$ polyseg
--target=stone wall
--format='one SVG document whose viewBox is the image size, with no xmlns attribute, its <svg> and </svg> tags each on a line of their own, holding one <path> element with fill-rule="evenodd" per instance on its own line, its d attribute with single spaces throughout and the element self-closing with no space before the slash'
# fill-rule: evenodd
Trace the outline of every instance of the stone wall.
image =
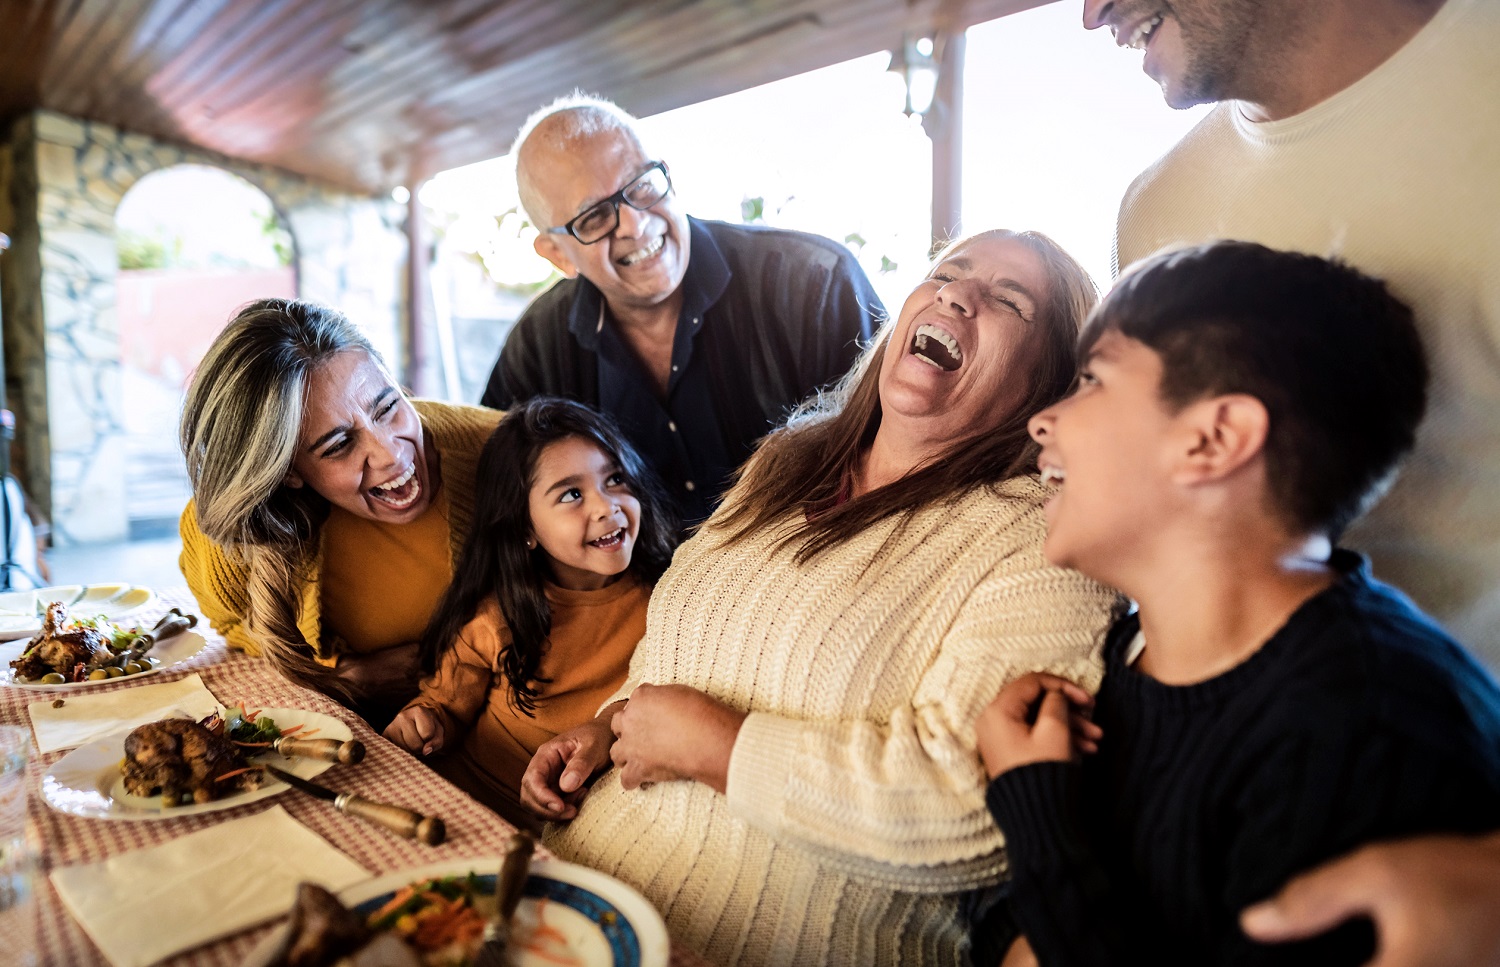
<svg viewBox="0 0 1500 967">
<path fill-rule="evenodd" d="M 115 280 L 117 270 L 114 213 L 122 197 L 141 176 L 180 164 L 214 165 L 244 178 L 266 193 L 294 237 L 300 296 L 336 305 L 364 328 L 379 351 L 399 367 L 403 323 L 402 290 L 406 243 L 401 229 L 402 209 L 389 200 L 349 194 L 277 170 L 42 111 L 18 118 L 0 150 L 0 230 L 13 235 L 14 249 L 4 260 L 5 348 L 17 415 L 26 489 L 53 527 L 54 543 L 98 543 L 125 538 L 124 443 Z"/>
</svg>

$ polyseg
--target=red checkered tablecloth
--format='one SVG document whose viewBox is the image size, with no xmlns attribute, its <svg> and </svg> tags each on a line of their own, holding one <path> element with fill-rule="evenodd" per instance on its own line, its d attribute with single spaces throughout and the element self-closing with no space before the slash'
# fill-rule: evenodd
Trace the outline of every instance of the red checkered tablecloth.
<svg viewBox="0 0 1500 967">
<path fill-rule="evenodd" d="M 253 814 L 276 804 L 377 876 L 442 860 L 500 854 L 514 827 L 372 731 L 359 717 L 322 694 L 299 687 L 283 678 L 266 663 L 229 650 L 220 637 L 200 621 L 208 646 L 195 657 L 147 680 L 153 682 L 171 681 L 197 671 L 210 691 L 222 701 L 244 701 L 254 706 L 300 708 L 337 716 L 367 747 L 367 757 L 356 766 L 335 766 L 319 779 L 325 784 L 378 801 L 401 804 L 444 819 L 448 833 L 446 843 L 433 848 L 395 836 L 381 828 L 336 812 L 330 803 L 291 791 L 236 809 L 173 820 L 112 822 L 73 817 L 49 809 L 39 795 L 41 774 L 66 752 L 57 752 L 34 759 L 28 775 L 28 833 L 41 848 L 42 875 L 37 878 L 40 964 L 62 967 L 107 963 L 63 905 L 44 874 L 53 869 L 91 862 L 162 843 L 217 823 Z M 237 965 L 271 928 L 268 924 L 166 960 L 171 967 L 190 965 Z M 31 727 L 26 705 L 39 699 L 68 696 L 0 686 L 0 722 Z M 195 601 L 184 588 L 160 593 L 159 607 L 197 611 Z M 126 682 L 87 690 L 89 695 L 132 685 Z M 170 930 L 169 912 L 161 920 Z"/>
</svg>

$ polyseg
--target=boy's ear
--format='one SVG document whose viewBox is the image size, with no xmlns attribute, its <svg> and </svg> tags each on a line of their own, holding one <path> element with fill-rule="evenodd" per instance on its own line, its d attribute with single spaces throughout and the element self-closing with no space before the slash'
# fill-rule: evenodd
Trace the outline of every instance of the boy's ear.
<svg viewBox="0 0 1500 967">
<path fill-rule="evenodd" d="M 1229 394 L 1193 403 L 1179 415 L 1186 438 L 1173 475 L 1175 482 L 1185 484 L 1204 483 L 1224 479 L 1255 459 L 1263 452 L 1269 425 L 1269 415 L 1263 403 L 1255 397 L 1245 394 Z"/>
<path fill-rule="evenodd" d="M 579 273 L 576 263 L 572 261 L 564 247 L 555 236 L 543 233 L 538 235 L 534 240 L 533 246 L 536 253 L 548 261 L 568 278 L 576 278 Z"/>
</svg>

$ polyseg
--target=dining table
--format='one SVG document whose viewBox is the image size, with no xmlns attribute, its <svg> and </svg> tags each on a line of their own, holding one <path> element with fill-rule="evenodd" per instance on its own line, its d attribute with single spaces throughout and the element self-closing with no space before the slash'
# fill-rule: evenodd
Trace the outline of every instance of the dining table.
<svg viewBox="0 0 1500 967">
<path fill-rule="evenodd" d="M 233 809 L 154 821 L 105 821 L 66 814 L 50 808 L 41 796 L 41 776 L 66 750 L 33 756 L 27 776 L 27 840 L 37 861 L 33 887 L 37 964 L 72 967 L 110 963 L 66 907 L 47 875 L 61 868 L 98 862 L 155 845 L 280 805 L 295 819 L 377 877 L 441 861 L 500 856 L 516 828 L 373 730 L 358 715 L 328 697 L 284 678 L 269 663 L 231 649 L 202 619 L 194 631 L 202 635 L 207 645 L 194 656 L 145 678 L 150 683 L 168 682 L 196 673 L 219 701 L 259 708 L 297 708 L 333 716 L 344 722 L 367 750 L 362 762 L 326 774 L 327 785 L 374 801 L 398 804 L 444 820 L 447 838 L 436 847 L 400 837 L 383 828 L 336 811 L 330 802 L 290 791 Z M 274 929 L 279 919 L 227 936 L 159 962 L 167 967 L 235 967 Z M 0 723 L 32 727 L 27 707 L 34 702 L 133 687 L 137 682 L 125 677 L 77 693 L 43 692 L 9 686 L 0 687 Z M 175 607 L 198 614 L 196 601 L 186 587 L 158 589 L 154 611 Z M 700 967 L 707 963 L 674 942 L 671 958 L 672 967 Z M 545 846 L 537 845 L 537 857 L 551 856 Z M 171 929 L 171 916 L 162 916 L 163 929 Z"/>
</svg>

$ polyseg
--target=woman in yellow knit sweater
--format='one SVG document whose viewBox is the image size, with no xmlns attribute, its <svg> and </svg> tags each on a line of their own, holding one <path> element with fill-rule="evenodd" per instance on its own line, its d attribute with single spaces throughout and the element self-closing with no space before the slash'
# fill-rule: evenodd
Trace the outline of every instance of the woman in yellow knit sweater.
<svg viewBox="0 0 1500 967">
<path fill-rule="evenodd" d="M 452 560 L 470 526 L 477 455 L 502 414 L 486 409 L 407 400 L 368 341 L 342 313 L 316 303 L 268 298 L 243 307 L 210 347 L 188 390 L 180 432 L 194 498 L 183 512 L 181 569 L 204 614 L 233 647 L 267 658 L 292 680 L 324 690 L 357 709 L 379 727 L 416 691 L 418 639 L 452 574 Z"/>
<path fill-rule="evenodd" d="M 597 719 L 542 746 L 523 780 L 522 796 L 540 815 L 569 823 L 548 828 L 555 851 L 633 883 L 663 911 L 675 937 L 717 964 L 960 964 L 968 959 L 962 897 L 997 883 L 1005 870 L 1001 836 L 988 819 L 973 723 L 996 687 L 1031 670 L 1048 670 L 1093 687 L 1100 677 L 1098 646 L 1118 601 L 1112 592 L 1043 560 L 1044 502 L 1026 419 L 1067 392 L 1073 376 L 1073 346 L 1081 321 L 1098 296 L 1084 271 L 1052 242 L 1033 233 L 988 232 L 950 247 L 835 395 L 815 402 L 762 445 L 717 513 L 678 552 L 656 589 L 626 683 Z M 582 798 L 583 782 L 612 758 L 615 766 Z"/>
</svg>

